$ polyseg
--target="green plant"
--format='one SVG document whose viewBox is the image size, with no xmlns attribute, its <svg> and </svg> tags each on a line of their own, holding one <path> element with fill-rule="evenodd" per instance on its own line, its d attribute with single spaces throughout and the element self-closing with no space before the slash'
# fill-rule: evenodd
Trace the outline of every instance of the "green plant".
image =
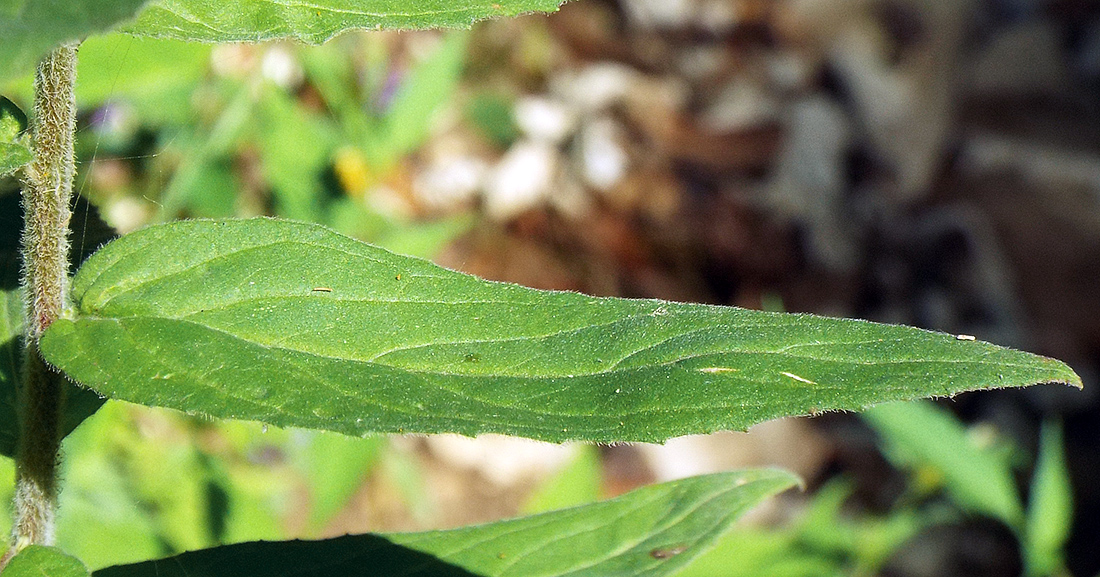
<svg viewBox="0 0 1100 577">
<path fill-rule="evenodd" d="M 886 514 L 854 513 L 843 508 L 855 487 L 844 478 L 832 480 L 817 490 L 805 514 L 787 528 L 736 530 L 719 541 L 716 546 L 681 573 L 682 577 L 711 577 L 809 575 L 880 575 L 886 562 L 920 532 L 935 526 L 957 523 L 967 517 L 979 515 L 998 520 L 1014 532 L 1020 542 L 1025 571 L 1028 576 L 1068 575 L 1063 556 L 1072 516 L 1071 495 L 1059 424 L 1045 423 L 1031 483 L 1031 493 L 1026 509 L 1012 479 L 1017 450 L 990 434 L 990 427 L 976 427 L 969 432 L 954 416 L 928 402 L 887 403 L 863 412 L 863 417 L 879 435 L 891 461 L 910 473 L 906 490 Z"/>
<path fill-rule="evenodd" d="M 1021 545 L 1026 576 L 1067 575 L 1063 553 L 1072 521 L 1072 495 L 1063 447 L 1061 425 L 1053 422 L 1044 422 L 1027 505 L 1017 490 L 1013 472 L 1012 447 L 989 443 L 989 434 L 978 440 L 947 412 L 927 403 L 884 404 L 865 413 L 864 417 L 881 436 L 887 448 L 886 454 L 899 466 L 923 472 L 933 487 L 941 487 L 963 511 L 988 516 L 1002 522 L 1015 533 Z"/>
<path fill-rule="evenodd" d="M 676 435 L 742 428 L 778 416 L 865 408 L 885 401 L 1046 382 L 1081 383 L 1071 369 L 1056 361 L 957 336 L 866 322 L 667 302 L 600 298 L 487 282 L 352 240 L 320 226 L 268 219 L 182 221 L 150 227 L 111 242 L 82 264 L 69 284 L 68 210 L 73 171 L 74 75 L 77 38 L 117 27 L 130 34 L 204 41 L 250 41 L 289 37 L 320 43 L 347 27 L 406 28 L 465 26 L 479 18 L 558 8 L 558 0 L 428 1 L 334 0 L 318 3 L 115 0 L 111 2 L 31 0 L 4 6 L 0 30 L 0 69 L 8 76 L 39 62 L 32 130 L 33 161 L 23 169 L 23 282 L 4 285 L 2 323 L 9 352 L 0 367 L 7 412 L 0 424 L 5 454 L 14 455 L 17 475 L 12 545 L 3 577 L 87 575 L 83 563 L 53 548 L 59 439 L 99 407 L 95 399 L 56 372 L 105 396 L 207 416 L 325 430 L 356 436 L 372 433 L 504 433 L 557 442 L 571 440 L 604 443 L 663 440 Z M 424 575 L 668 575 L 684 567 L 723 534 L 740 514 L 763 499 L 798 483 L 788 472 L 759 470 L 704 476 L 648 487 L 613 500 L 483 526 L 413 534 L 361 535 L 321 541 L 244 543 L 94 571 L 99 577 L 151 575 L 413 574 Z M 6 103 L 1 121 L 5 173 L 25 163 L 28 147 L 15 112 Z M 367 121 L 362 138 L 405 151 L 420 137 Z M 216 124 L 199 155 L 216 153 L 235 132 L 231 114 L 221 131 Z M 439 99 L 440 86 L 414 83 L 405 114 L 415 117 L 419 99 Z M 286 196 L 286 211 L 312 211 L 307 194 Z M 271 121 L 278 130 L 290 122 L 284 114 Z M 13 258 L 4 272 L 14 278 Z"/>
</svg>

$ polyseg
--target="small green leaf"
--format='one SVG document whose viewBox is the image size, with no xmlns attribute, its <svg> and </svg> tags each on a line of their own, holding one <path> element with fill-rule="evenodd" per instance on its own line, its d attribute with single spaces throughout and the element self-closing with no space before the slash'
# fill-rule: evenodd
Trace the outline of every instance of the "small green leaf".
<svg viewBox="0 0 1100 577">
<path fill-rule="evenodd" d="M 187 40 L 213 42 L 245 41 L 252 42 L 278 38 L 293 38 L 315 44 L 319 44 L 348 29 L 411 29 L 468 27 L 478 20 L 538 11 L 554 12 L 564 0 L 316 0 L 297 2 L 270 0 L 154 0 L 133 23 L 123 28 L 124 32 L 143 36 L 166 37 Z"/>
<path fill-rule="evenodd" d="M 85 566 L 76 558 L 66 555 L 56 548 L 32 545 L 17 554 L 2 572 L 2 577 L 88 577 L 89 573 Z"/>
<path fill-rule="evenodd" d="M 87 262 L 73 281 L 73 318 L 57 320 L 45 334 L 41 346 L 46 359 L 80 382 L 110 397 L 216 417 L 263 421 L 279 426 L 324 429 L 354 435 L 369 433 L 500 433 L 552 441 L 658 441 L 685 434 L 740 428 L 781 416 L 840 409 L 859 409 L 884 401 L 1042 382 L 1081 383 L 1076 374 L 1057 361 L 984 343 L 901 326 L 663 301 L 602 298 L 489 282 L 353 240 L 320 226 L 267 219 L 219 221 L 184 221 L 146 228 L 108 245 Z"/>
<path fill-rule="evenodd" d="M 320 176 L 338 140 L 337 132 L 324 116 L 307 111 L 284 91 L 268 84 L 264 87 L 258 107 L 255 128 L 264 174 L 271 186 L 277 214 L 287 218 L 312 221 L 321 220 L 324 197 Z"/>
<path fill-rule="evenodd" d="M 381 134 L 374 146 L 379 156 L 387 157 L 388 162 L 393 162 L 420 147 L 428 137 L 432 122 L 441 108 L 454 96 L 466 57 L 469 33 L 456 31 L 446 34 L 437 49 L 428 57 L 414 67 L 394 98 L 383 119 Z"/>
<path fill-rule="evenodd" d="M 30 148 L 21 142 L 24 139 L 20 139 L 10 142 L 0 142 L 0 177 L 12 173 L 31 162 L 33 156 Z"/>
<path fill-rule="evenodd" d="M 1026 531 L 1024 538 L 1024 552 L 1027 575 L 1033 577 L 1045 576 L 1065 573 L 1064 547 L 1070 535 L 1073 518 L 1073 504 L 1072 489 L 1063 446 L 1063 437 L 1061 424 L 1047 421 L 1042 428 L 1038 458 L 1031 486 Z"/>
<path fill-rule="evenodd" d="M 15 171 L 32 160 L 32 152 L 23 134 L 27 127 L 27 118 L 20 108 L 5 97 L 0 96 L 0 178 Z"/>
<path fill-rule="evenodd" d="M 132 18 L 147 0 L 27 0 L 0 8 L 0 85 L 31 70 L 45 54 L 64 42 L 80 40 L 92 34 L 106 31 Z"/>
<path fill-rule="evenodd" d="M 24 112 L 13 102 L 6 97 L 0 96 L 0 141 L 13 141 L 28 128 L 28 120 Z"/>
<path fill-rule="evenodd" d="M 645 487 L 612 500 L 529 517 L 452 530 L 400 534 L 347 536 L 323 541 L 257 542 L 186 553 L 169 559 L 98 570 L 95 577 L 183 577 L 199 575 L 206 577 L 272 577 L 293 575 L 299 577 L 476 576 L 656 577 L 674 574 L 702 552 L 731 527 L 734 521 L 761 501 L 799 483 L 790 473 L 771 470 L 752 470 L 703 476 Z"/>
<path fill-rule="evenodd" d="M 960 422 L 950 414 L 930 403 L 893 403 L 876 407 L 864 413 L 863 417 L 882 436 L 888 447 L 887 455 L 905 466 L 930 466 L 942 476 L 945 488 L 961 507 L 1002 521 L 1011 528 L 1020 529 L 1023 521 L 1023 510 L 1008 460 L 993 451 L 976 446 Z"/>
</svg>

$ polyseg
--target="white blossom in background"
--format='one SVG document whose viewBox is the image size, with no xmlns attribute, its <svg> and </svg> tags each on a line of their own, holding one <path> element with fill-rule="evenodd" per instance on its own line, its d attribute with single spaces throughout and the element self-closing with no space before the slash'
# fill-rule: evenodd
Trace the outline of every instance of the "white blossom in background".
<svg viewBox="0 0 1100 577">
<path fill-rule="evenodd" d="M 152 212 L 149 205 L 129 196 L 120 196 L 120 197 L 106 205 L 105 220 L 120 233 L 123 234 L 134 231 L 148 223 Z"/>
<path fill-rule="evenodd" d="M 698 8 L 696 0 L 623 0 L 621 4 L 630 23 L 642 29 L 677 28 L 687 25 L 694 19 Z"/>
<path fill-rule="evenodd" d="M 562 100 L 576 107 L 580 113 L 594 113 L 605 110 L 614 105 L 622 102 L 633 87 L 639 76 L 637 71 L 625 65 L 611 62 L 600 62 L 588 66 L 581 70 L 572 74 L 564 74 L 551 81 L 551 92 Z"/>
<path fill-rule="evenodd" d="M 571 172 L 563 169 L 559 174 L 559 179 L 554 183 L 552 191 L 548 199 L 548 204 L 559 213 L 569 218 L 579 219 L 590 213 L 593 208 L 593 200 L 585 188 Z"/>
<path fill-rule="evenodd" d="M 558 169 L 560 154 L 556 148 L 548 143 L 527 140 L 518 142 L 507 152 L 490 174 L 483 191 L 484 210 L 492 218 L 503 221 L 514 217 L 525 211 L 539 206 L 548 196 Z"/>
<path fill-rule="evenodd" d="M 618 124 L 608 118 L 600 118 L 585 124 L 579 137 L 580 164 L 584 182 L 598 191 L 607 191 L 619 183 L 626 175 L 629 165 L 629 158 L 623 146 Z"/>
<path fill-rule="evenodd" d="M 211 49 L 210 60 L 212 70 L 216 76 L 230 78 L 242 78 L 248 75 L 257 65 L 256 46 L 240 43 L 231 43 L 229 44 L 217 44 Z"/>
<path fill-rule="evenodd" d="M 762 124 L 776 118 L 779 112 L 779 105 L 773 100 L 771 92 L 766 87 L 750 78 L 738 77 L 727 83 L 722 89 L 718 96 L 701 114 L 701 121 L 708 129 L 719 133 L 734 132 Z"/>
<path fill-rule="evenodd" d="M 575 111 L 559 101 L 548 98 L 535 96 L 522 97 L 515 105 L 514 115 L 518 128 L 527 136 L 533 140 L 544 141 L 553 144 L 561 144 L 575 130 L 578 120 L 578 116 Z"/>
<path fill-rule="evenodd" d="M 728 51 L 722 46 L 697 46 L 683 49 L 676 54 L 676 70 L 686 79 L 698 82 L 704 82 L 709 78 L 720 73 L 724 67 L 728 66 Z"/>
<path fill-rule="evenodd" d="M 479 158 L 461 155 L 447 155 L 435 159 L 422 171 L 416 176 L 412 184 L 413 193 L 428 207 L 434 210 L 447 210 L 456 208 L 473 199 L 484 184 L 488 170 L 487 164 Z"/>
<path fill-rule="evenodd" d="M 698 25 L 714 34 L 726 34 L 733 30 L 740 22 L 740 16 L 737 9 L 737 5 L 729 0 L 703 0 L 697 8 L 695 21 Z"/>
<path fill-rule="evenodd" d="M 277 85 L 285 89 L 293 88 L 301 83 L 304 77 L 303 71 L 291 53 L 283 46 L 275 45 L 266 50 L 261 62 L 261 72 L 263 76 Z"/>
</svg>

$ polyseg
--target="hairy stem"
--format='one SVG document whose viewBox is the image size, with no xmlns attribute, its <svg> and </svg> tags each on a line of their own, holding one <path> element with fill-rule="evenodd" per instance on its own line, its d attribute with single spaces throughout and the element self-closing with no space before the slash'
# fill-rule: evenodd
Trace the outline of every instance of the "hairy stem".
<svg viewBox="0 0 1100 577">
<path fill-rule="evenodd" d="M 26 301 L 25 360 L 19 406 L 21 430 L 16 458 L 17 468 L 11 555 L 32 544 L 51 545 L 54 539 L 60 435 L 59 426 L 63 398 L 62 377 L 45 364 L 38 351 L 39 338 L 66 306 L 68 287 L 69 222 L 74 166 L 75 95 L 74 88 L 77 44 L 69 44 L 56 49 L 39 64 L 35 81 L 35 111 L 33 128 L 34 160 L 26 169 L 23 190 L 25 225 L 23 233 L 23 281 Z"/>
</svg>

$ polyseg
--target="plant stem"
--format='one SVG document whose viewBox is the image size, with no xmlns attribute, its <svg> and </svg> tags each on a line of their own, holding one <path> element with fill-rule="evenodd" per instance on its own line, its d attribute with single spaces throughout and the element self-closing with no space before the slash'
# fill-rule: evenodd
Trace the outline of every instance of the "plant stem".
<svg viewBox="0 0 1100 577">
<path fill-rule="evenodd" d="M 23 189 L 24 228 L 23 235 L 23 281 L 26 301 L 25 356 L 22 387 L 20 391 L 20 441 L 16 456 L 16 483 L 11 555 L 32 544 L 52 545 L 54 540 L 60 436 L 59 427 L 63 396 L 63 378 L 42 360 L 38 347 L 39 338 L 66 306 L 68 287 L 69 223 L 74 167 L 75 96 L 74 89 L 77 44 L 66 44 L 51 53 L 39 64 L 35 81 L 35 112 L 33 124 L 34 161 L 26 168 Z"/>
</svg>

